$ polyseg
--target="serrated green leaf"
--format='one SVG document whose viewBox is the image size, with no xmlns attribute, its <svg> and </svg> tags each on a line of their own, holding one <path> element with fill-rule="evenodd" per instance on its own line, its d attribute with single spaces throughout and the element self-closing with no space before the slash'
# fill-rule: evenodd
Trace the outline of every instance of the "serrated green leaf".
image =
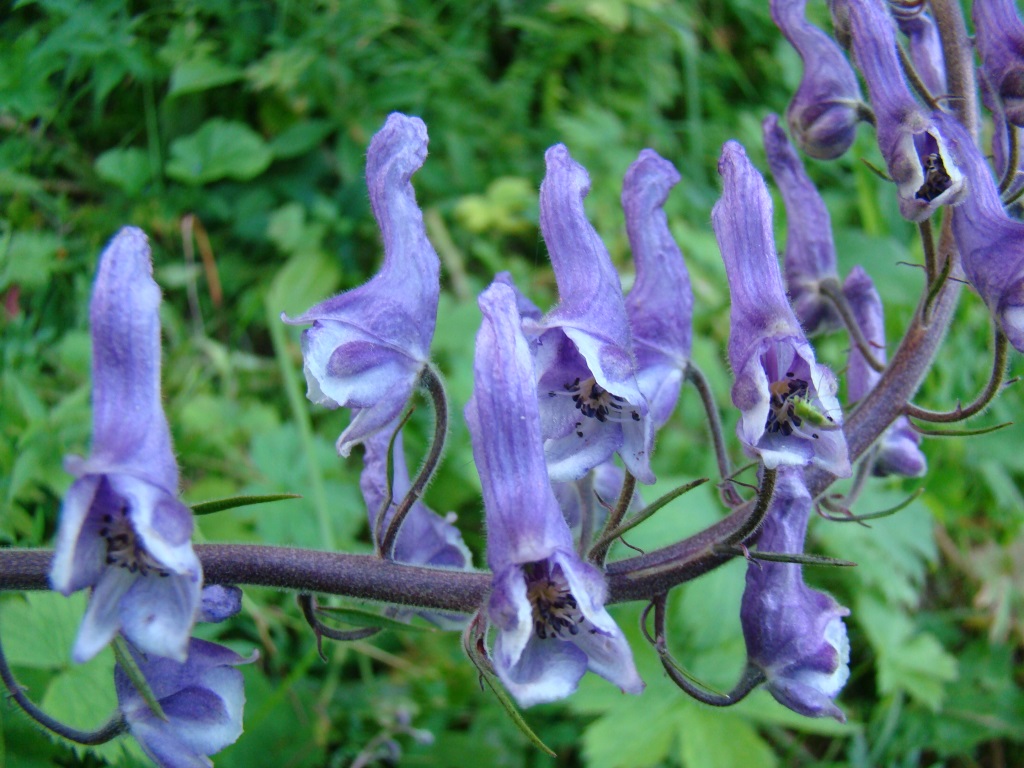
<svg viewBox="0 0 1024 768">
<path fill-rule="evenodd" d="M 687 702 L 676 715 L 676 725 L 679 736 L 679 756 L 684 768 L 734 768 L 738 766 L 757 766 L 761 768 L 773 768 L 779 763 L 770 746 L 764 741 L 753 726 L 732 712 L 703 707 L 693 702 Z"/>
<path fill-rule="evenodd" d="M 30 592 L 20 596 L 12 596 L 0 601 L 0 622 L 5 654 L 11 665 L 44 669 L 61 669 L 70 666 L 70 653 L 87 601 L 85 591 L 79 591 L 66 598 L 56 593 L 40 592 Z"/>
<path fill-rule="evenodd" d="M 265 171 L 273 159 L 272 151 L 262 137 L 245 124 L 216 118 L 206 121 L 194 134 L 176 139 L 171 145 L 171 158 L 167 165 L 166 170 L 168 176 L 183 183 L 200 185 L 227 178 L 239 180 L 252 179 Z"/>
<path fill-rule="evenodd" d="M 583 751 L 589 768 L 646 768 L 662 763 L 671 751 L 678 731 L 678 721 L 673 703 L 681 694 L 656 698 L 651 691 L 643 693 L 643 701 L 632 698 L 624 699 L 588 726 L 583 735 Z"/>
<path fill-rule="evenodd" d="M 105 181 L 116 186 L 129 195 L 137 195 L 152 179 L 152 175 L 149 157 L 144 150 L 137 148 L 116 148 L 103 153 L 95 159 L 95 167 L 98 175 Z"/>
<path fill-rule="evenodd" d="M 261 504 L 276 501 L 303 498 L 298 494 L 286 493 L 282 494 L 244 495 L 196 503 L 191 508 L 195 515 L 206 515 L 234 508 Z"/>
</svg>

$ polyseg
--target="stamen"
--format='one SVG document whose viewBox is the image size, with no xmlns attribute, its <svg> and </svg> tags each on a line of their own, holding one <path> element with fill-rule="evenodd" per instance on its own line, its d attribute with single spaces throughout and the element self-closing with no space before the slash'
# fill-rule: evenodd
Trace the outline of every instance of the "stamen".
<svg viewBox="0 0 1024 768">
<path fill-rule="evenodd" d="M 623 397 L 612 394 L 599 385 L 593 377 L 581 381 L 578 377 L 570 383 L 563 385 L 563 391 L 552 390 L 547 393 L 550 398 L 565 394 L 571 396 L 576 408 L 585 417 L 595 419 L 600 423 L 615 422 L 623 422 L 628 418 L 638 423 L 641 419 L 639 412 L 631 408 Z M 583 438 L 582 422 L 576 422 L 577 435 Z"/>
<path fill-rule="evenodd" d="M 164 577 L 171 575 L 140 543 L 127 512 L 127 507 L 122 506 L 120 515 L 116 519 L 108 513 L 101 518 L 105 524 L 98 534 L 108 542 L 105 563 L 127 569 L 132 574 L 138 573 L 142 576 L 154 574 Z"/>
<path fill-rule="evenodd" d="M 571 636 L 577 635 L 585 619 L 579 609 L 578 604 L 562 574 L 558 571 L 552 571 L 546 562 L 537 562 L 524 565 L 524 574 L 527 584 L 527 596 L 531 604 L 534 630 L 539 639 L 559 638 L 564 639 L 563 634 L 567 633 Z"/>
<path fill-rule="evenodd" d="M 925 157 L 923 164 L 925 177 L 922 185 L 915 194 L 915 198 L 929 203 L 946 191 L 952 184 L 951 178 L 947 172 L 940 156 L 936 153 L 931 153 Z"/>
</svg>

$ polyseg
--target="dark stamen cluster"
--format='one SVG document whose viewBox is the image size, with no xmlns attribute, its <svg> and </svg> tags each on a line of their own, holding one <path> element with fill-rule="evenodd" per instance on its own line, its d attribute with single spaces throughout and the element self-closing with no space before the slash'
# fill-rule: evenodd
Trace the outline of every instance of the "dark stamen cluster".
<svg viewBox="0 0 1024 768">
<path fill-rule="evenodd" d="M 802 426 L 802 420 L 794 411 L 794 399 L 806 396 L 808 389 L 808 381 L 794 377 L 794 372 L 788 371 L 784 379 L 769 384 L 770 398 L 770 407 L 765 427 L 765 431 L 770 434 L 781 433 L 786 436 L 792 435 L 794 428 Z"/>
<path fill-rule="evenodd" d="M 104 525 L 99 531 L 99 535 L 107 540 L 106 564 L 128 569 L 132 573 L 138 573 L 143 576 L 153 573 L 165 578 L 171 574 L 141 546 L 127 513 L 127 507 L 122 506 L 118 514 L 105 514 L 102 519 Z"/>
<path fill-rule="evenodd" d="M 572 396 L 576 408 L 585 417 L 594 418 L 603 423 L 609 420 L 618 421 L 624 420 L 624 413 L 622 404 L 626 402 L 621 396 L 614 395 L 603 388 L 592 377 L 582 382 L 578 377 L 572 382 L 564 385 L 565 391 Z M 629 415 L 633 421 L 640 421 L 640 414 L 635 410 L 630 410 Z M 560 393 L 554 392 L 549 392 L 549 396 L 553 397 Z M 577 422 L 576 426 L 580 427 L 583 423 Z M 578 435 L 582 437 L 582 433 L 577 431 Z"/>
<path fill-rule="evenodd" d="M 548 574 L 546 568 L 526 568 L 527 596 L 532 606 L 532 614 L 535 633 L 539 639 L 561 638 L 564 631 L 573 636 L 577 635 L 584 618 L 564 578 L 559 574 Z"/>
<path fill-rule="evenodd" d="M 952 181 L 945 168 L 940 156 L 934 152 L 926 156 L 923 166 L 925 177 L 924 182 L 915 194 L 915 198 L 929 203 L 946 191 L 951 186 Z"/>
</svg>

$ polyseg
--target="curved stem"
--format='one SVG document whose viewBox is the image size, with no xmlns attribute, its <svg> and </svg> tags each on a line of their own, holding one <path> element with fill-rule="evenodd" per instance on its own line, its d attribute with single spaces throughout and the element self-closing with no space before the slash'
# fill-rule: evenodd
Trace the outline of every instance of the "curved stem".
<svg viewBox="0 0 1024 768">
<path fill-rule="evenodd" d="M 318 652 L 322 660 L 326 661 L 326 657 L 322 650 L 322 638 L 326 637 L 329 639 L 343 642 L 359 640 L 373 636 L 381 631 L 381 627 L 364 627 L 352 630 L 337 630 L 322 623 L 316 614 L 317 604 L 314 596 L 307 593 L 297 595 L 297 602 L 305 619 L 314 632 L 316 637 Z"/>
<path fill-rule="evenodd" d="M 933 229 L 931 220 L 930 218 L 918 224 L 919 234 L 921 239 L 925 263 L 926 280 L 929 287 L 933 286 L 936 277 L 937 269 L 937 261 L 935 243 Z"/>
<path fill-rule="evenodd" d="M 608 533 L 617 529 L 622 521 L 634 496 L 636 485 L 636 478 L 627 471 L 615 506 L 609 513 L 607 521 L 597 542 L 591 550 L 589 556 L 589 560 L 598 567 L 603 567 L 613 539 L 605 539 Z"/>
<path fill-rule="evenodd" d="M 704 408 L 720 474 L 721 481 L 720 490 L 723 502 L 730 507 L 736 507 L 744 501 L 729 481 L 732 475 L 731 463 L 724 438 L 721 421 L 710 385 L 700 369 L 692 361 L 687 365 L 686 378 L 698 391 Z"/>
<path fill-rule="evenodd" d="M 939 110 L 939 105 L 935 98 L 930 92 L 917 71 L 910 57 L 902 44 L 896 44 L 897 51 L 904 74 L 914 89 L 931 110 Z"/>
<path fill-rule="evenodd" d="M 846 328 L 851 339 L 869 366 L 877 372 L 885 371 L 885 365 L 875 357 L 870 343 L 863 334 L 850 306 L 837 281 L 831 277 L 819 282 L 819 291 L 832 303 Z"/>
<path fill-rule="evenodd" d="M 960 0 L 930 0 L 931 9 L 938 28 L 943 50 L 947 76 L 947 83 L 955 105 L 957 116 L 961 122 L 968 130 L 973 138 L 977 139 L 977 93 L 973 55 L 973 47 L 967 32 Z"/>
<path fill-rule="evenodd" d="M 1008 339 L 997 327 L 994 338 L 994 356 L 992 372 L 984 389 L 972 403 L 963 408 L 958 402 L 956 409 L 949 412 L 937 412 L 918 407 L 911 403 L 907 404 L 904 410 L 905 414 L 920 420 L 938 423 L 951 423 L 967 419 L 979 413 L 992 402 L 1002 388 L 1006 370 L 1008 351 Z"/>
<path fill-rule="evenodd" d="M 1000 182 L 998 189 L 1001 195 L 1008 191 L 1017 177 L 1018 169 L 1020 158 L 1020 150 L 1019 133 L 1016 126 L 1007 121 L 1005 127 L 1007 133 L 1009 148 L 1007 163 L 1003 178 Z"/>
<path fill-rule="evenodd" d="M 392 559 L 398 534 L 405 517 L 428 485 L 440 461 L 443 452 L 448 426 L 448 413 L 447 400 L 442 382 L 436 371 L 428 364 L 422 372 L 420 383 L 427 390 L 434 408 L 435 416 L 434 437 L 427 456 L 416 477 L 402 501 L 397 507 L 384 535 L 379 544 L 379 553 L 383 558 Z"/>
<path fill-rule="evenodd" d="M 108 742 L 126 732 L 129 726 L 119 711 L 104 725 L 93 731 L 84 731 L 73 728 L 49 716 L 32 702 L 14 676 L 8 664 L 0 642 L 0 677 L 7 688 L 11 697 L 30 718 L 47 730 L 66 739 L 83 745 L 94 746 Z"/>
</svg>

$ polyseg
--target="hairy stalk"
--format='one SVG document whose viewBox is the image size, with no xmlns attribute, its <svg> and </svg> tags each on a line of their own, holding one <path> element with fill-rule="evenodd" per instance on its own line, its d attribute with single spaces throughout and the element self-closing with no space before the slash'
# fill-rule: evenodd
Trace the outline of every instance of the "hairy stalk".
<svg viewBox="0 0 1024 768">
<path fill-rule="evenodd" d="M 1000 194 L 1006 193 L 1010 188 L 1017 177 L 1019 163 L 1020 161 L 1020 150 L 1019 133 L 1016 126 L 1008 122 L 1006 124 L 1006 130 L 1008 138 L 1009 150 L 1005 171 L 998 188 Z"/>
<path fill-rule="evenodd" d="M 608 539 L 606 535 L 619 527 L 634 496 L 636 485 L 636 478 L 627 471 L 615 506 L 610 511 L 605 525 L 601 535 L 589 554 L 589 560 L 598 567 L 603 567 L 613 539 Z"/>
<path fill-rule="evenodd" d="M 862 331 L 854 316 L 853 312 L 836 279 L 828 278 L 819 282 L 819 290 L 834 306 L 847 330 L 851 339 L 869 366 L 877 372 L 884 372 L 885 364 L 878 360 L 875 356 L 870 343 L 864 336 Z"/>
<path fill-rule="evenodd" d="M 723 433 L 721 421 L 711 388 L 702 372 L 694 363 L 690 362 L 687 367 L 686 378 L 698 391 L 707 418 L 709 431 L 714 448 L 721 478 L 720 491 L 723 501 L 727 506 L 735 507 L 741 504 L 743 500 L 735 489 L 730 481 L 732 474 L 731 465 Z"/>
</svg>

